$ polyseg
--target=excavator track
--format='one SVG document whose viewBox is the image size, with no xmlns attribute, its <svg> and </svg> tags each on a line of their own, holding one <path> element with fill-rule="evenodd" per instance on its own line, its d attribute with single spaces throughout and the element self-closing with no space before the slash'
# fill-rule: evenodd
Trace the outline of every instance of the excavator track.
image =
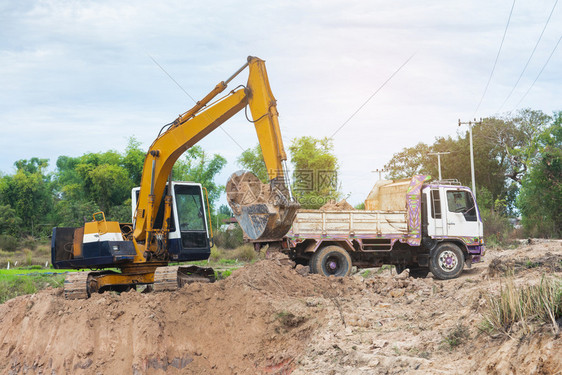
<svg viewBox="0 0 562 375">
<path fill-rule="evenodd" d="M 177 270 L 180 267 L 174 266 L 167 267 L 160 267 L 155 270 L 154 276 L 153 291 L 172 291 L 178 289 Z"/>
<path fill-rule="evenodd" d="M 64 282 L 64 295 L 66 299 L 87 299 L 89 296 L 87 285 L 89 272 L 69 272 L 66 276 Z"/>
<path fill-rule="evenodd" d="M 196 282 L 203 283 L 215 282 L 214 271 L 210 268 L 203 268 L 195 266 L 169 266 L 167 267 L 160 267 L 156 269 L 154 276 L 153 290 L 157 292 L 160 291 L 173 291 L 179 289 L 184 285 Z"/>
</svg>

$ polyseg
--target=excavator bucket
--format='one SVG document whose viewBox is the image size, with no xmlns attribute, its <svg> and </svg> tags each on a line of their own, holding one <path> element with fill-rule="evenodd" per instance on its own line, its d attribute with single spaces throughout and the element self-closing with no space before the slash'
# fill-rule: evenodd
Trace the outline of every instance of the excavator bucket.
<svg viewBox="0 0 562 375">
<path fill-rule="evenodd" d="M 264 242 L 281 240 L 290 229 L 300 205 L 291 199 L 289 192 L 284 183 L 277 183 L 273 181 L 269 184 L 263 184 L 252 172 L 244 171 L 239 171 L 231 175 L 226 186 L 227 200 L 238 222 L 245 234 L 250 240 Z"/>
</svg>

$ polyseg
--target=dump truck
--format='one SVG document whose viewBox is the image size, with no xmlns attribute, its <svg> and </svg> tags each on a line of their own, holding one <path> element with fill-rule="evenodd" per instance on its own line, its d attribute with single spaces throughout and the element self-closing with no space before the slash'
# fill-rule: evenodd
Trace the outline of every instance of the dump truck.
<svg viewBox="0 0 562 375">
<path fill-rule="evenodd" d="M 277 245 L 296 262 L 310 267 L 311 272 L 327 275 L 344 276 L 349 275 L 353 266 L 360 268 L 379 267 L 384 264 L 394 265 L 399 273 L 408 268 L 411 276 L 425 277 L 430 270 L 437 279 L 450 279 L 458 277 L 465 266 L 480 261 L 485 252 L 482 220 L 472 191 L 455 180 L 435 181 L 430 183 L 430 176 L 417 175 L 409 179 L 397 180 L 382 180 L 377 182 L 365 201 L 365 210 L 317 210 L 303 209 L 299 210 L 286 237 L 273 246 Z"/>
</svg>

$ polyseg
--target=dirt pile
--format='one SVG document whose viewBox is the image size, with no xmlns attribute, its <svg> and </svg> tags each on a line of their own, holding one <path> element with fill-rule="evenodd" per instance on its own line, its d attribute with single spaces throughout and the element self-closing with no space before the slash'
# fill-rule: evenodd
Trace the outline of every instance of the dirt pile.
<svg viewBox="0 0 562 375">
<path fill-rule="evenodd" d="M 65 300 L 60 290 L 48 290 L 34 295 L 17 298 L 0 306 L 0 357 L 7 359 L 0 362 L 1 373 L 112 373 L 186 373 L 193 374 L 212 373 L 223 374 L 288 373 L 295 365 L 295 361 L 308 342 L 311 335 L 323 320 L 324 312 L 318 301 L 356 292 L 361 285 L 352 279 L 328 280 L 317 275 L 302 277 L 291 268 L 273 261 L 262 261 L 234 272 L 228 279 L 212 284 L 189 284 L 177 292 L 144 294 L 133 292 L 118 295 L 109 293 L 93 295 L 89 300 Z"/>
<path fill-rule="evenodd" d="M 324 211 L 341 211 L 354 210 L 354 207 L 350 204 L 344 199 L 340 200 L 342 201 L 337 202 L 334 200 L 330 200 L 325 204 L 321 207 L 320 206 L 319 210 Z"/>
<path fill-rule="evenodd" d="M 375 269 L 346 278 L 327 278 L 316 275 L 303 276 L 276 258 L 259 262 L 236 271 L 228 278 L 214 284 L 191 284 L 176 292 L 145 294 L 135 292 L 95 295 L 88 300 L 70 301 L 63 298 L 60 290 L 49 290 L 30 296 L 19 297 L 0 306 L 0 373 L 81 374 L 131 373 L 136 374 L 375 374 L 496 374 L 559 373 L 562 369 L 562 338 L 547 330 L 522 338 L 509 339 L 496 337 L 481 330 L 487 293 L 498 291 L 503 269 L 490 267 L 490 263 L 501 264 L 527 259 L 533 267 L 522 267 L 514 276 L 519 284 L 533 283 L 546 273 L 561 278 L 562 273 L 541 260 L 556 259 L 562 255 L 562 243 L 542 243 L 523 246 L 515 250 L 488 251 L 485 264 L 476 264 L 455 280 L 439 281 L 432 278 L 418 279 L 396 275 L 394 271 Z"/>
</svg>

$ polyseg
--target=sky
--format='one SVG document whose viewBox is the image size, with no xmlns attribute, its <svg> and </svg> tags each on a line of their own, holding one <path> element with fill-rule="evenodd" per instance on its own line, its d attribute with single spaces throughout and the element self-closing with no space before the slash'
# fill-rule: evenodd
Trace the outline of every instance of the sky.
<svg viewBox="0 0 562 375">
<path fill-rule="evenodd" d="M 333 137 L 334 150 L 340 165 L 338 178 L 344 194 L 353 205 L 362 202 L 378 178 L 377 172 L 398 152 L 419 142 L 432 143 L 436 137 L 458 135 L 458 122 L 529 108 L 551 113 L 562 109 L 562 46 L 554 50 L 562 34 L 562 4 L 556 6 L 539 44 L 517 86 L 515 86 L 557 0 L 541 1 L 516 1 L 503 45 L 485 95 L 484 91 L 496 60 L 513 1 L 455 1 L 355 1 L 317 0 L 241 1 L 123 0 L 0 0 L 0 173 L 14 173 L 14 161 L 36 157 L 50 159 L 50 169 L 54 170 L 58 155 L 79 156 L 88 152 L 123 151 L 132 135 L 147 149 L 163 126 L 194 105 L 191 97 L 198 101 L 245 63 L 248 54 L 265 59 L 272 89 L 276 100 L 286 150 L 296 136 Z M 216 130 L 199 143 L 207 153 L 223 155 L 229 162 L 216 180 L 224 185 L 231 173 L 241 168 L 235 161 L 243 150 L 258 144 L 253 126 L 240 112 L 222 126 L 225 132 Z M 229 87 L 245 83 L 248 73 L 242 73 Z M 551 59 L 536 82 L 532 85 L 553 50 Z"/>
</svg>

